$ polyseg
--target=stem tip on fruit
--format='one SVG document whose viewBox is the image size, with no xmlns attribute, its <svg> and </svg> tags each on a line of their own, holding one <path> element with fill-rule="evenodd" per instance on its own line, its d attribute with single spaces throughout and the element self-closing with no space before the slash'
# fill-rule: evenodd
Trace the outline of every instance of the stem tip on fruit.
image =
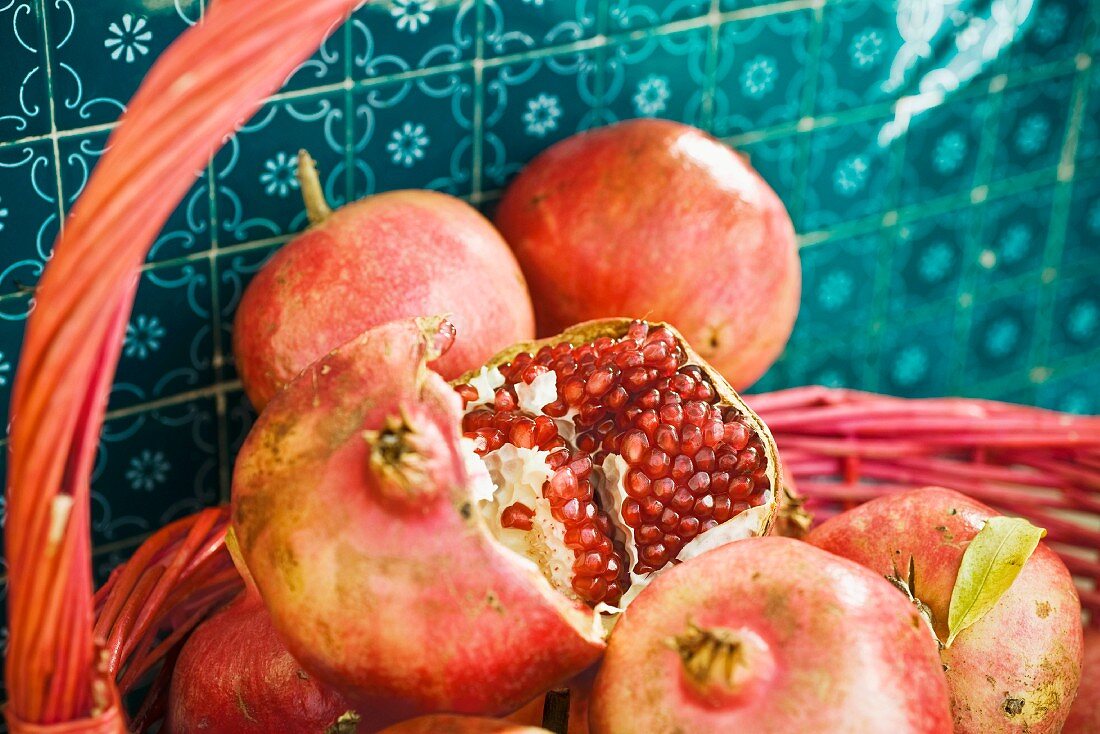
<svg viewBox="0 0 1100 734">
<path fill-rule="evenodd" d="M 315 162 L 305 149 L 300 149 L 298 155 L 297 176 L 310 225 L 317 225 L 324 221 L 333 213 L 325 197 Z"/>
</svg>

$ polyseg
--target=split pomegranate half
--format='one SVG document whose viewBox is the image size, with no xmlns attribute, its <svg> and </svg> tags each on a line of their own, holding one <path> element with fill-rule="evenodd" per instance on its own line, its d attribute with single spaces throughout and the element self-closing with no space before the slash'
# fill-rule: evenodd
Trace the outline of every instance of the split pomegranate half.
<svg viewBox="0 0 1100 734">
<path fill-rule="evenodd" d="M 732 540 L 768 533 L 785 493 L 773 440 L 765 425 L 669 325 L 617 319 L 584 323 L 553 338 L 514 346 L 450 385 L 426 366 L 452 343 L 455 332 L 444 319 L 399 320 L 372 329 L 313 364 L 272 400 L 250 432 L 234 470 L 233 523 L 242 558 L 288 648 L 307 670 L 344 694 L 361 710 L 384 707 L 400 715 L 438 711 L 504 714 L 588 666 L 602 653 L 607 629 L 621 609 L 662 569 Z"/>
</svg>

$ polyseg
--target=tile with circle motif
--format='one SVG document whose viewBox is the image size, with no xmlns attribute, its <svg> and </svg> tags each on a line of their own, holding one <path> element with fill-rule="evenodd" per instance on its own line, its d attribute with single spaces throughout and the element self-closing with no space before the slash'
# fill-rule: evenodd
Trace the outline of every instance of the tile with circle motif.
<svg viewBox="0 0 1100 734">
<path fill-rule="evenodd" d="M 982 137 L 986 132 L 989 103 L 985 98 L 973 99 L 947 100 L 916 116 L 909 122 L 903 143 L 905 147 L 901 178 L 900 197 L 902 206 L 917 204 L 943 197 L 968 191 L 974 185 Z"/>
<path fill-rule="evenodd" d="M 475 0 L 463 0 L 448 2 L 435 2 L 428 0 L 388 0 L 366 4 L 355 12 L 347 26 L 350 36 L 352 77 L 356 79 L 371 78 L 465 61 L 473 58 L 476 52 L 477 12 Z"/>
<path fill-rule="evenodd" d="M 885 212 L 896 205 L 891 194 L 894 163 L 891 149 L 882 145 L 879 138 L 886 118 L 876 118 L 867 121 L 815 130 L 810 137 L 811 146 L 803 208 L 800 214 L 799 231 L 811 231 Z"/>
<path fill-rule="evenodd" d="M 988 202 L 980 210 L 981 232 L 976 243 L 976 287 L 981 288 L 992 286 L 1003 279 L 1021 276 L 1028 273 L 1037 274 L 1042 267 L 1047 245 L 1054 191 L 1050 186 Z"/>
<path fill-rule="evenodd" d="M 598 67 L 595 55 L 585 52 L 572 52 L 556 56 L 529 59 L 486 69 L 484 79 L 485 88 L 483 149 L 484 189 L 503 186 L 522 166 L 545 148 L 579 131 L 595 125 L 600 120 L 597 81 Z"/>
<path fill-rule="evenodd" d="M 1056 291 L 1051 324 L 1049 354 L 1052 359 L 1057 360 L 1100 351 L 1100 293 L 1096 287 L 1100 279 L 1100 269 L 1095 269 L 1090 273 L 1076 277 L 1064 277 L 1055 285 Z"/>
<path fill-rule="evenodd" d="M 654 36 L 619 43 L 610 48 L 605 61 L 606 105 L 611 118 L 660 117 L 696 125 L 700 124 L 705 83 L 707 49 L 709 34 L 705 28 L 681 33 Z"/>
<path fill-rule="evenodd" d="M 1055 410 L 1083 415 L 1093 415 L 1100 414 L 1100 395 L 1095 388 L 1096 381 L 1095 366 L 1089 365 L 1084 368 L 1067 374 L 1057 374 L 1040 385 L 1037 391 L 1037 404 Z"/>
<path fill-rule="evenodd" d="M 708 13 L 710 6 L 710 0 L 608 0 L 608 32 L 613 33 L 657 26 L 667 23 L 700 17 Z"/>
<path fill-rule="evenodd" d="M 353 160 L 351 173 L 353 198 L 381 191 L 414 188 L 428 188 L 458 195 L 469 193 L 472 185 L 473 146 L 474 78 L 471 69 L 444 73 L 357 90 L 353 96 L 352 147 Z"/>
<path fill-rule="evenodd" d="M 952 332 L 955 313 L 953 303 L 944 303 L 936 310 L 925 314 L 919 319 L 907 320 L 904 327 L 889 321 L 885 326 L 879 351 L 879 369 L 877 389 L 890 394 L 908 397 L 927 397 L 943 395 L 949 392 L 949 371 L 943 368 L 955 359 L 956 343 Z"/>
<path fill-rule="evenodd" d="M 854 0 L 850 2 L 826 4 L 823 17 L 824 29 L 820 54 L 816 96 L 816 110 L 818 114 L 832 113 L 855 108 L 889 98 L 891 89 L 901 89 L 905 67 L 899 61 L 903 40 L 899 33 L 892 2 L 888 0 Z"/>
<path fill-rule="evenodd" d="M 117 542 L 148 532 L 219 501 L 217 413 L 214 398 L 202 398 L 107 420 L 104 426 L 92 479 L 91 520 L 94 545 Z"/>
<path fill-rule="evenodd" d="M 267 102 L 248 122 L 241 124 L 213 160 L 214 205 L 217 224 L 215 236 L 220 246 L 272 238 L 299 231 L 307 225 L 307 219 L 297 179 L 297 152 L 304 147 L 316 161 L 325 195 L 333 206 L 345 203 L 347 194 L 347 168 L 344 149 L 346 134 L 344 91 Z"/>
<path fill-rule="evenodd" d="M 56 0 L 45 3 L 50 46 L 54 101 L 58 129 L 67 130 L 110 122 L 117 119 L 158 55 L 180 34 L 199 20 L 201 15 L 201 0 L 177 0 L 173 2 L 146 2 L 142 0 L 116 0 L 112 2 L 82 2 L 78 0 Z"/>
<path fill-rule="evenodd" d="M 947 303 L 953 308 L 958 295 L 959 276 L 964 270 L 965 264 L 976 257 L 976 248 L 972 243 L 972 208 L 965 209 L 905 223 L 898 227 L 898 242 L 893 246 L 890 294 L 888 309 L 893 314 L 906 317 L 912 310 L 938 303 Z"/>
<path fill-rule="evenodd" d="M 211 247 L 209 177 L 204 167 L 195 174 L 197 180 L 170 216 L 150 249 L 147 261 L 158 262 L 206 251 Z M 66 136 L 60 139 L 58 144 L 63 205 L 66 211 L 71 211 L 99 160 L 109 148 L 107 132 L 94 132 Z"/>
<path fill-rule="evenodd" d="M 57 201 L 57 177 L 54 152 L 50 140 L 37 141 L 0 146 L 0 295 L 14 293 L 36 284 L 45 263 L 51 255 L 55 239 L 59 231 L 59 209 Z"/>
<path fill-rule="evenodd" d="M 0 5 L 0 69 L 4 69 L 4 80 L 0 84 L 0 144 L 50 132 L 49 103 L 45 55 L 42 46 L 40 4 L 31 0 L 19 0 Z"/>
<path fill-rule="evenodd" d="M 1081 266 L 1090 266 L 1100 264 L 1100 176 L 1083 180 L 1079 178 L 1074 182 L 1069 211 L 1069 218 L 1062 255 L 1061 268 L 1068 274 L 1072 274 L 1074 268 Z"/>
<path fill-rule="evenodd" d="M 597 33 L 600 4 L 597 0 L 482 0 L 484 7 L 484 40 L 486 57 L 518 54 L 525 51 L 563 45 L 590 38 Z"/>
<path fill-rule="evenodd" d="M 973 308 L 969 341 L 966 347 L 965 370 L 963 374 L 964 384 L 977 384 L 1029 368 L 1030 351 L 1036 334 L 1036 318 L 1038 303 L 1038 288 L 1031 289 L 994 299 L 978 298 Z"/>
<path fill-rule="evenodd" d="M 834 333 L 850 333 L 869 326 L 873 316 L 872 309 L 876 263 L 879 241 L 877 236 L 868 236 L 838 239 L 802 248 L 800 252 L 803 278 L 801 307 L 792 339 L 802 342 L 831 339 Z"/>
<path fill-rule="evenodd" d="M 1036 66 L 1071 58 L 1081 50 L 1083 32 L 1087 24 L 1083 20 L 1088 10 L 1089 0 L 1037 0 L 1033 4 L 1027 18 L 1018 31 L 1009 53 L 1009 67 L 1013 69 L 1030 70 Z"/>
<path fill-rule="evenodd" d="M 997 152 L 994 157 L 993 180 L 1039 170 L 1058 165 L 1066 130 L 1073 84 L 1072 77 L 1068 76 L 1038 84 L 1033 84 L 1005 91 L 1001 105 Z"/>
<path fill-rule="evenodd" d="M 812 10 L 803 11 L 762 16 L 745 20 L 727 22 L 720 27 L 715 73 L 716 83 L 714 103 L 714 133 L 720 137 L 799 120 L 808 62 L 808 39 L 814 20 Z"/>
</svg>

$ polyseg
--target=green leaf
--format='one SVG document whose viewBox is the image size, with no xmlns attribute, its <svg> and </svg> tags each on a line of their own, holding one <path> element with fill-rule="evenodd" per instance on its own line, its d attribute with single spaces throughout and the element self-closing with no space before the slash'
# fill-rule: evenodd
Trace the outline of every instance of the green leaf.
<svg viewBox="0 0 1100 734">
<path fill-rule="evenodd" d="M 948 648 L 960 632 L 976 622 L 991 610 L 1000 598 L 1010 587 L 1046 532 L 1021 518 L 993 517 L 978 532 L 965 551 L 951 597 L 948 618 L 949 635 L 945 644 Z"/>
</svg>

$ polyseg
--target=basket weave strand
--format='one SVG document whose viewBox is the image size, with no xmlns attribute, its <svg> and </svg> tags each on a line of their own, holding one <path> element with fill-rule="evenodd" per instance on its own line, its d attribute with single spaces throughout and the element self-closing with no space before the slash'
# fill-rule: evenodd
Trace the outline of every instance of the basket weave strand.
<svg viewBox="0 0 1100 734">
<path fill-rule="evenodd" d="M 104 156 L 65 225 L 36 291 L 36 307 L 28 323 L 13 393 L 6 544 L 10 638 L 5 670 L 10 699 L 4 713 L 13 732 L 124 732 L 115 683 L 102 669 L 92 631 L 93 613 L 89 515 L 89 478 L 106 404 L 136 286 L 138 269 L 160 229 L 192 183 L 194 176 L 238 123 L 243 122 L 359 3 L 355 0 L 218 0 L 199 25 L 184 33 L 157 61 L 131 103 Z"/>
</svg>

